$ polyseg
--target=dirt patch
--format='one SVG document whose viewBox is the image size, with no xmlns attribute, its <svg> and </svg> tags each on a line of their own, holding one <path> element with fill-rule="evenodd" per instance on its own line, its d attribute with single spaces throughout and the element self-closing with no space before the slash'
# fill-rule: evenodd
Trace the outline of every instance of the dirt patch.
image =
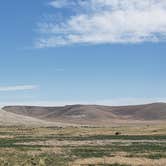
<svg viewBox="0 0 166 166">
<path fill-rule="evenodd" d="M 81 159 L 75 160 L 75 161 L 70 163 L 71 166 L 80 166 L 84 165 L 84 166 L 92 164 L 116 164 L 114 163 L 123 164 L 135 166 L 165 166 L 166 164 L 166 159 L 152 160 L 153 159 L 139 158 L 135 158 L 119 157 L 107 157 L 103 158 L 97 158 Z"/>
</svg>

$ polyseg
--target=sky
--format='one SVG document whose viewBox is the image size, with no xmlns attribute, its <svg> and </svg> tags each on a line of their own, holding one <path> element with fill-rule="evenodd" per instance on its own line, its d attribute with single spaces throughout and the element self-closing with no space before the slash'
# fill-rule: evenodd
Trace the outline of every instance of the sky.
<svg viewBox="0 0 166 166">
<path fill-rule="evenodd" d="M 166 71 L 166 0 L 79 0 L 27 0 L 18 0 L 12 1 L 6 0 L 2 0 L 0 7 L 0 101 L 0 105 L 52 105 L 83 104 L 125 105 L 158 102 L 166 102 L 166 79 L 165 75 Z"/>
</svg>

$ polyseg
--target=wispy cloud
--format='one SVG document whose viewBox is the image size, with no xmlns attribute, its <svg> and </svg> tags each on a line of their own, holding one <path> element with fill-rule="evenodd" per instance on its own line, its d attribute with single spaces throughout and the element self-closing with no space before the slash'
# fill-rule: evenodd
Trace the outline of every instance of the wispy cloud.
<svg viewBox="0 0 166 166">
<path fill-rule="evenodd" d="M 57 0 L 51 2 L 50 5 L 55 8 L 60 8 L 63 16 L 62 19 L 46 22 L 41 23 L 39 27 L 40 36 L 36 42 L 36 46 L 40 48 L 47 47 L 53 47 L 61 45 L 80 44 L 100 44 L 105 43 L 109 44 L 114 43 L 128 43 L 151 42 L 156 42 L 165 41 L 166 37 L 166 1 L 164 0 L 102 0 L 90 0 L 86 1 L 80 0 L 73 0 L 69 1 L 65 0 Z M 65 15 L 64 16 L 65 10 L 68 10 L 70 14 L 69 16 Z"/>
<path fill-rule="evenodd" d="M 36 85 L 19 85 L 15 86 L 0 86 L 0 92 L 16 91 L 32 90 L 36 89 L 39 87 Z"/>
<path fill-rule="evenodd" d="M 71 2 L 72 2 L 73 5 L 74 3 L 72 1 L 70 2 L 71 1 L 65 0 L 55 0 L 57 1 L 53 1 L 48 4 L 56 8 L 70 7 L 68 6 L 71 5 Z"/>
</svg>

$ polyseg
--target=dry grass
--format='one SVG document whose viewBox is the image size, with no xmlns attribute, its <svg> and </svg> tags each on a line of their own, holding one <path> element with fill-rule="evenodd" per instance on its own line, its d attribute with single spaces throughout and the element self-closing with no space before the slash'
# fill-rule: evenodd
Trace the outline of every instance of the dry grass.
<svg viewBox="0 0 166 166">
<path fill-rule="evenodd" d="M 84 165 L 84 166 L 92 164 L 90 165 L 99 165 L 103 164 L 104 165 L 109 164 L 113 164 L 117 163 L 123 165 L 140 166 L 165 166 L 166 164 L 166 159 L 152 160 L 153 159 L 141 158 L 134 158 L 120 157 L 116 156 L 118 157 L 113 157 L 97 158 L 80 159 L 79 159 L 75 161 L 70 163 L 73 166 L 80 166 Z"/>
<path fill-rule="evenodd" d="M 140 124 L 142 125 L 114 126 L 110 127 L 82 126 L 76 126 L 72 127 L 68 126 L 54 127 L 56 126 L 48 127 L 38 127 L 4 126 L 0 126 L 0 166 L 6 166 L 4 165 L 12 166 L 25 165 L 30 166 L 34 164 L 41 166 L 62 166 L 69 165 L 74 166 L 85 165 L 110 164 L 114 164 L 116 163 L 124 165 L 141 166 L 166 166 L 166 124 L 160 124 L 154 125 Z M 114 136 L 116 132 L 122 133 L 118 136 Z"/>
</svg>

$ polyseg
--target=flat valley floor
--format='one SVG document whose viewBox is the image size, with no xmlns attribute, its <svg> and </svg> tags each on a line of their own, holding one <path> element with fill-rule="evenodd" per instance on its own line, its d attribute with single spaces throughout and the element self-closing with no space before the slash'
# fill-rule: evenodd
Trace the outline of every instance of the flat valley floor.
<svg viewBox="0 0 166 166">
<path fill-rule="evenodd" d="M 159 124 L 137 124 L 119 125 L 110 127 L 84 126 L 69 126 L 57 127 L 53 126 L 49 127 L 43 127 L 7 126 L 0 126 L 0 166 L 74 166 L 166 166 L 166 123 Z"/>
</svg>

